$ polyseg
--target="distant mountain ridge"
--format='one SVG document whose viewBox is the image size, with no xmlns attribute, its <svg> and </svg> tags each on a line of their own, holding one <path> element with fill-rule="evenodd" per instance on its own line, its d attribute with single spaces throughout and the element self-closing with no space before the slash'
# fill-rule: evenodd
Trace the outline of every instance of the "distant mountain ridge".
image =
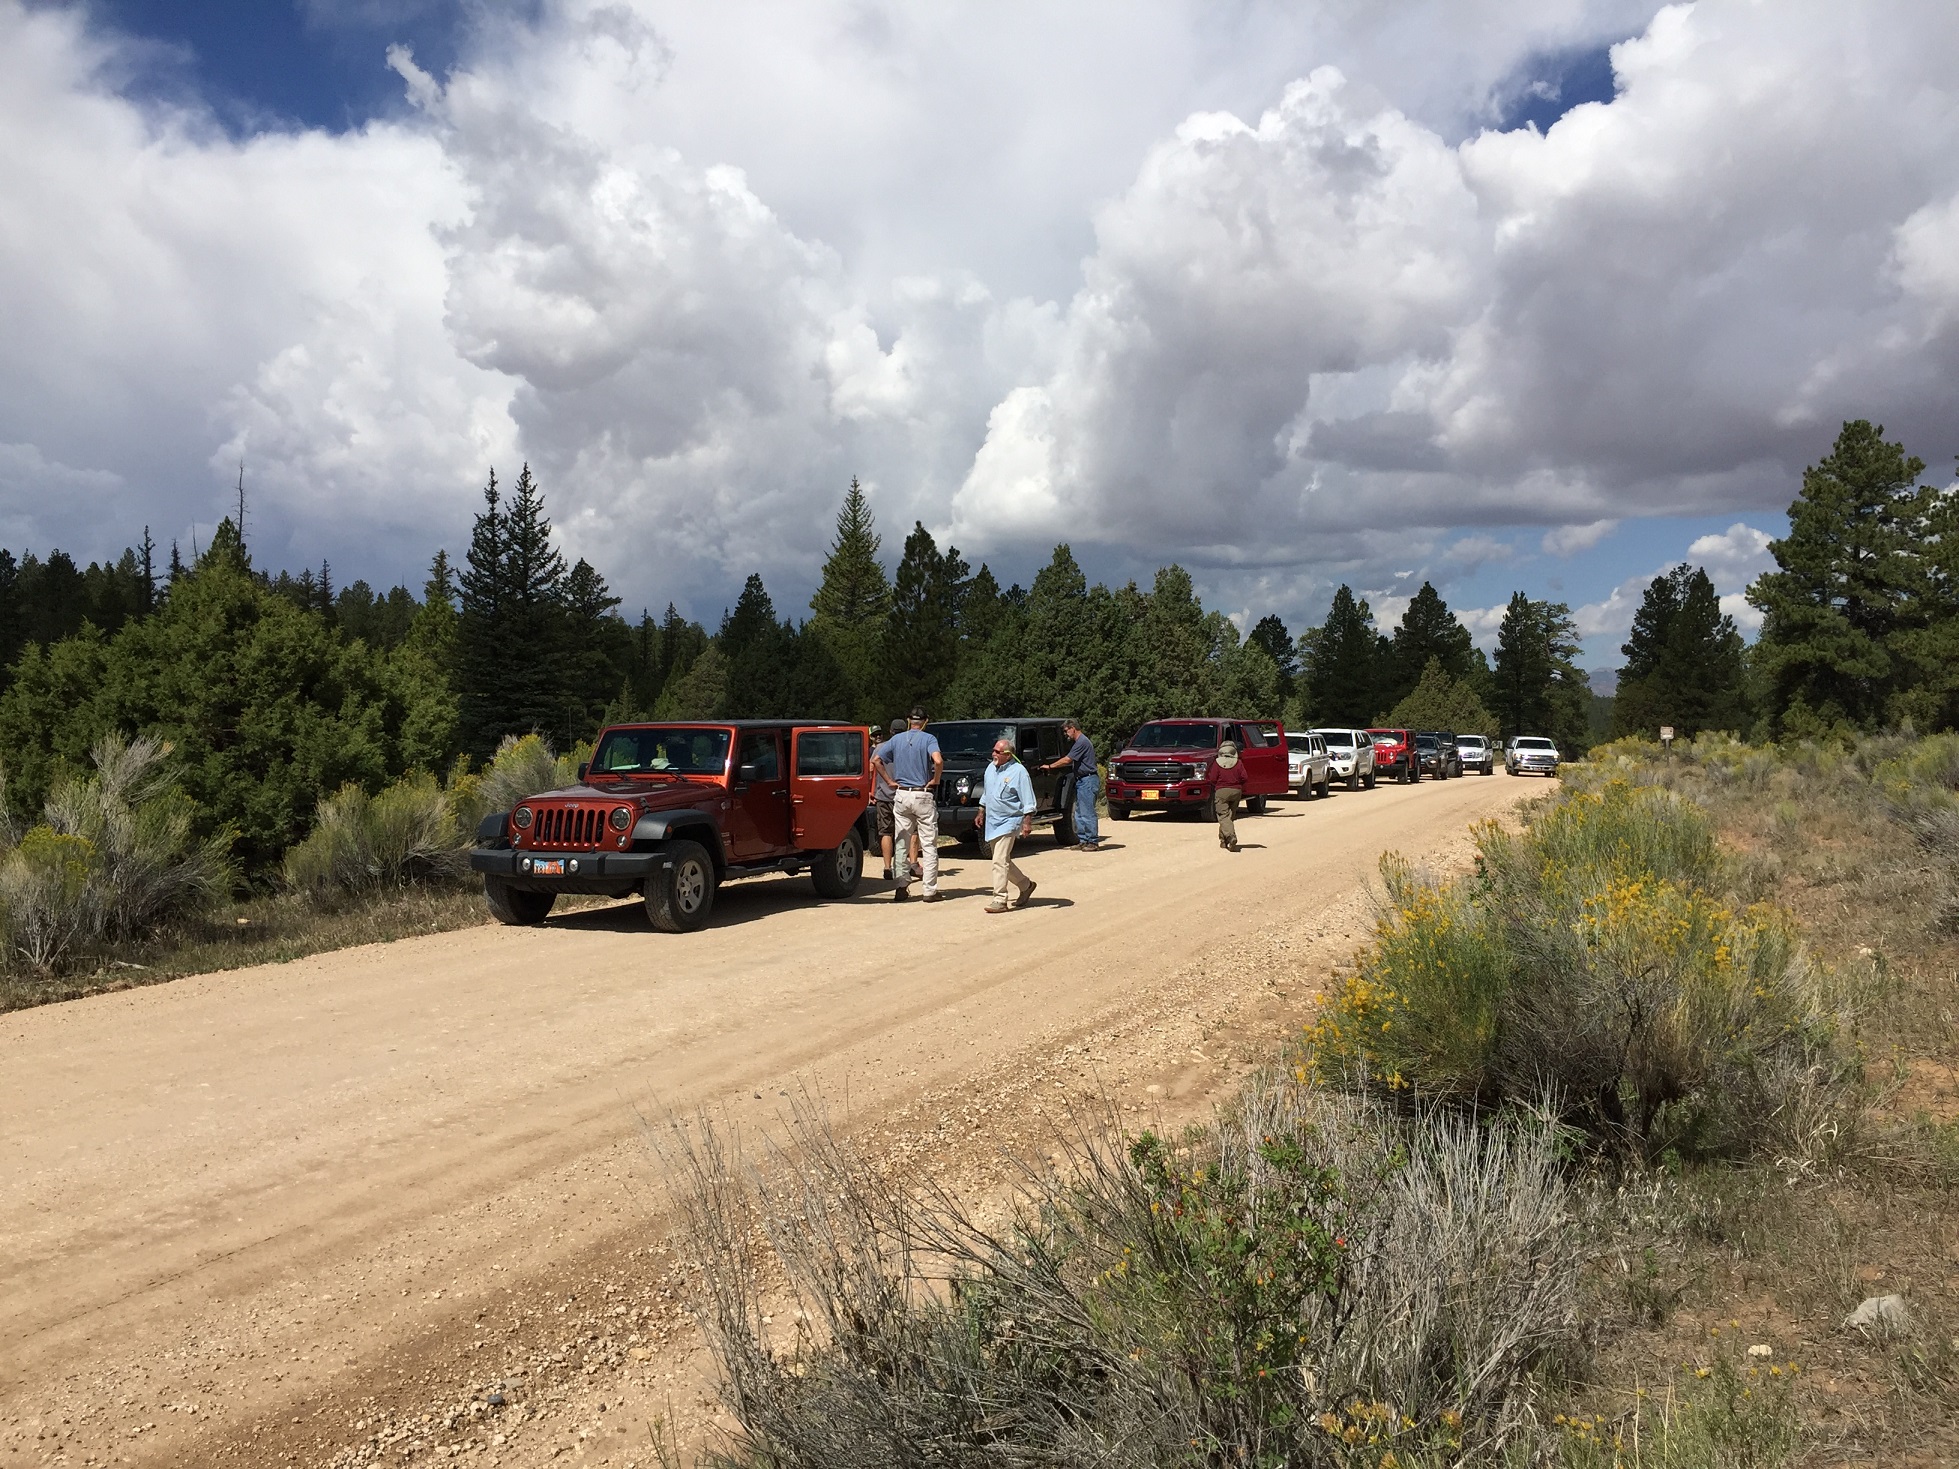
<svg viewBox="0 0 1959 1469">
<path fill-rule="evenodd" d="M 1612 697 L 1616 695 L 1618 679 L 1618 670 L 1601 668 L 1588 671 L 1586 675 L 1587 681 L 1593 693 L 1601 697 Z"/>
</svg>

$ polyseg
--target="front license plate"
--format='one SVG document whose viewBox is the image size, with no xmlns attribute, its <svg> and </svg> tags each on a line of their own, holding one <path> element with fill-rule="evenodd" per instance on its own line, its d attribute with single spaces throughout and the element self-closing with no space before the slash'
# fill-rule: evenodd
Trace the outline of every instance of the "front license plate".
<svg viewBox="0 0 1959 1469">
<path fill-rule="evenodd" d="M 565 859 L 542 859 L 534 860 L 532 868 L 533 875 L 544 876 L 563 876 L 565 871 Z"/>
<path fill-rule="evenodd" d="M 1151 801 L 1160 799 L 1161 792 L 1153 790 L 1144 790 L 1141 794 L 1141 799 L 1147 801 Z"/>
</svg>

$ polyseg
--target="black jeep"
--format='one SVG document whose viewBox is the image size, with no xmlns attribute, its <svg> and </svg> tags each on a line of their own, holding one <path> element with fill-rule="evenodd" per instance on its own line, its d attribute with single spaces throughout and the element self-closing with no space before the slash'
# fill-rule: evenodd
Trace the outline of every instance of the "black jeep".
<svg viewBox="0 0 1959 1469">
<path fill-rule="evenodd" d="M 1071 769 L 1047 770 L 1040 768 L 1065 756 L 1070 744 L 1059 719 L 1002 718 L 931 722 L 926 729 L 938 740 L 944 762 L 943 778 L 938 791 L 939 831 L 977 847 L 984 841 L 976 817 L 983 792 L 983 779 L 996 740 L 1008 738 L 1031 778 L 1037 802 L 1035 824 L 1052 824 L 1058 844 L 1066 846 L 1075 842 L 1073 819 L 1075 783 Z"/>
</svg>

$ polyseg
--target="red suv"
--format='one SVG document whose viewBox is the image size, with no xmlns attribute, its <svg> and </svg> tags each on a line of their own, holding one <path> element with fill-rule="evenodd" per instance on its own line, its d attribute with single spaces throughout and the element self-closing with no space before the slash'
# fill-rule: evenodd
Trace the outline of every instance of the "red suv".
<svg viewBox="0 0 1959 1469">
<path fill-rule="evenodd" d="M 1219 745 L 1227 739 L 1238 746 L 1243 767 L 1241 779 L 1249 812 L 1263 811 L 1269 796 L 1283 794 L 1289 790 L 1288 754 L 1283 726 L 1277 721 L 1191 718 L 1153 721 L 1140 727 L 1111 762 L 1106 795 L 1112 819 L 1126 819 L 1133 810 L 1170 808 L 1206 811 L 1220 779 L 1216 761 Z"/>
<path fill-rule="evenodd" d="M 651 926 L 664 932 L 690 932 L 706 923 L 719 883 L 736 877 L 807 871 L 822 898 L 848 898 L 858 887 L 868 832 L 870 731 L 864 727 L 790 720 L 616 725 L 600 731 L 590 764 L 579 768 L 579 785 L 530 797 L 482 821 L 470 867 L 483 875 L 489 909 L 501 923 L 527 925 L 543 921 L 562 892 L 623 897 L 643 892 Z"/>
<path fill-rule="evenodd" d="M 1376 769 L 1381 775 L 1407 783 L 1419 782 L 1421 772 L 1421 762 L 1414 731 L 1407 729 L 1367 729 L 1366 734 L 1374 741 Z"/>
</svg>

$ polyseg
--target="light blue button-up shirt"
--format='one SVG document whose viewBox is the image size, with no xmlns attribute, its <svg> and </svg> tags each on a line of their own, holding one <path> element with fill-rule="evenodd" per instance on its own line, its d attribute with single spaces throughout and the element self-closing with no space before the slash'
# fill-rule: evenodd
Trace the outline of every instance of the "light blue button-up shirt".
<svg viewBox="0 0 1959 1469">
<path fill-rule="evenodd" d="M 989 842 L 1018 829 L 1023 819 L 1035 812 L 1036 800 L 1031 780 L 1025 767 L 1016 761 L 1009 761 L 1003 768 L 990 762 L 985 769 L 982 802 L 986 818 L 983 837 Z"/>
</svg>

